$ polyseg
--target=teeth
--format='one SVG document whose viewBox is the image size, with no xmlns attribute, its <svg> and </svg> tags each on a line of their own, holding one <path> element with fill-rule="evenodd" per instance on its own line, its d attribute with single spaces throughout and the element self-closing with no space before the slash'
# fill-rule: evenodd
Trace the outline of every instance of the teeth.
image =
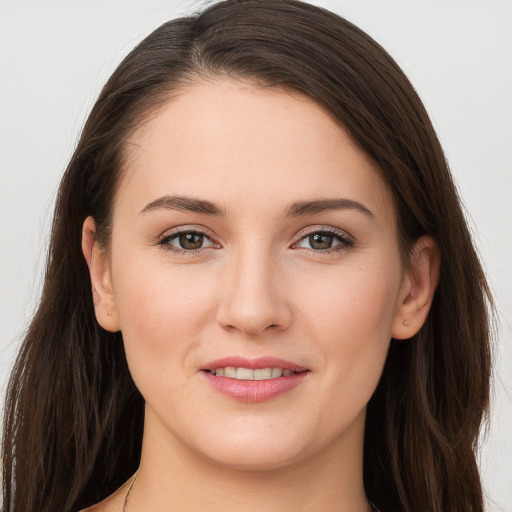
<svg viewBox="0 0 512 512">
<path fill-rule="evenodd" d="M 253 380 L 254 378 L 254 371 L 250 369 L 242 368 L 237 368 L 236 372 L 236 376 L 237 380 Z"/>
<path fill-rule="evenodd" d="M 287 369 L 278 368 L 250 369 L 239 367 L 240 368 L 232 367 L 226 367 L 224 368 L 218 368 L 210 372 L 217 376 L 222 376 L 239 380 L 267 380 L 281 377 L 282 376 L 291 376 L 297 372 Z"/>
<path fill-rule="evenodd" d="M 272 377 L 272 369 L 270 368 L 267 368 L 263 369 L 256 369 L 253 371 L 254 375 L 254 380 L 260 380 L 271 379 Z"/>
<path fill-rule="evenodd" d="M 234 367 L 228 367 L 224 368 L 224 376 L 227 377 L 233 378 L 237 378 L 237 369 Z"/>
</svg>

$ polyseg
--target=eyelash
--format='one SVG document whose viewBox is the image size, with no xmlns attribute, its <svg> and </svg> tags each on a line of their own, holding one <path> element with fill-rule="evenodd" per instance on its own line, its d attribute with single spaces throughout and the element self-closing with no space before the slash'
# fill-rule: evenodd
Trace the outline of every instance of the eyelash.
<svg viewBox="0 0 512 512">
<path fill-rule="evenodd" d="M 315 254 L 329 254 L 336 252 L 348 250 L 354 246 L 354 240 L 341 231 L 328 227 L 321 227 L 321 228 L 301 233 L 298 241 L 291 245 L 292 248 L 301 249 L 307 252 Z M 181 255 L 192 256 L 200 253 L 201 251 L 211 247 L 201 247 L 197 249 L 187 249 L 181 248 L 171 245 L 171 242 L 176 239 L 181 235 L 185 234 L 190 235 L 200 235 L 211 242 L 212 246 L 219 245 L 212 241 L 211 236 L 205 231 L 198 228 L 192 228 L 190 229 L 179 229 L 163 236 L 159 238 L 157 245 L 164 249 Z M 339 244 L 326 249 L 317 249 L 302 247 L 297 247 L 301 242 L 314 235 L 326 235 L 336 240 Z"/>
<path fill-rule="evenodd" d="M 300 234 L 300 239 L 292 245 L 292 247 L 296 246 L 308 238 L 314 235 L 326 235 L 334 239 L 340 243 L 336 246 L 325 249 L 301 248 L 309 253 L 318 254 L 329 254 L 341 251 L 345 251 L 353 247 L 355 244 L 354 240 L 345 233 L 330 227 L 322 227 Z"/>
<path fill-rule="evenodd" d="M 196 235 L 200 235 L 204 236 L 204 238 L 209 240 L 213 244 L 211 237 L 207 232 L 198 228 L 192 228 L 188 229 L 179 229 L 163 236 L 158 240 L 157 245 L 161 247 L 166 250 L 182 255 L 189 256 L 195 255 L 201 252 L 204 248 L 202 247 L 198 249 L 187 249 L 181 248 L 171 245 L 171 242 L 177 238 L 181 235 L 185 234 Z"/>
</svg>

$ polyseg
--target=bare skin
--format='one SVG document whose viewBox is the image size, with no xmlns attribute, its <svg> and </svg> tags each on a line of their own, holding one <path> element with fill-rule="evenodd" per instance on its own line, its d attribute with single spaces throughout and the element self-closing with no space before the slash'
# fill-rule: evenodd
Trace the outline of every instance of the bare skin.
<svg viewBox="0 0 512 512">
<path fill-rule="evenodd" d="M 418 240 L 411 255 L 411 269 L 406 272 L 401 263 L 393 200 L 378 168 L 321 106 L 301 94 L 221 79 L 186 87 L 130 139 L 128 164 L 115 199 L 112 239 L 108 251 L 96 244 L 94 218 L 84 221 L 83 250 L 90 269 L 97 320 L 107 331 L 122 330 L 130 371 L 147 404 L 140 470 L 125 511 L 130 512 L 182 510 L 190 511 L 255 512 L 263 509 L 273 512 L 370 512 L 363 484 L 362 452 L 366 405 L 379 381 L 391 338 L 409 338 L 421 328 L 430 307 L 438 275 L 439 252 L 434 241 L 426 236 Z M 229 356 L 280 357 L 308 370 L 300 385 L 269 399 L 249 402 L 230 397 L 212 387 L 209 362 Z M 87 512 L 122 512 L 129 483 Z M 194 240 L 195 247 L 184 245 L 185 235 Z"/>
</svg>

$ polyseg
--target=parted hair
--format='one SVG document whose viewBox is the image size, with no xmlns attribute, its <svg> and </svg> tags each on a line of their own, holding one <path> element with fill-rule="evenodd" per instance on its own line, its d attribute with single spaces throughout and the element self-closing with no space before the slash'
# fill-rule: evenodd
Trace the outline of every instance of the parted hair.
<svg viewBox="0 0 512 512">
<path fill-rule="evenodd" d="M 150 34 L 124 59 L 103 88 L 84 127 L 76 149 L 62 179 L 56 203 L 41 301 L 24 338 L 8 385 L 3 432 L 3 512 L 74 512 L 97 502 L 116 490 L 137 468 L 141 450 L 144 403 L 129 374 L 121 334 L 104 331 L 95 319 L 88 268 L 81 250 L 82 225 L 87 216 L 95 217 L 98 241 L 108 247 L 114 195 L 122 176 L 126 139 L 180 89 L 195 81 L 227 77 L 260 85 L 298 90 L 326 108 L 377 164 L 392 193 L 397 213 L 399 242 L 405 265 L 413 242 L 423 235 L 433 236 L 441 250 L 440 279 L 426 323 L 414 337 L 404 341 L 392 340 L 380 383 L 368 405 L 364 442 L 364 484 L 368 496 L 382 512 L 482 512 L 482 488 L 475 454 L 477 438 L 488 407 L 490 370 L 490 340 L 489 317 L 492 300 L 443 151 L 424 107 L 404 73 L 380 45 L 350 22 L 324 9 L 294 0 L 228 0 L 211 5 L 197 14 L 167 22 Z"/>
</svg>

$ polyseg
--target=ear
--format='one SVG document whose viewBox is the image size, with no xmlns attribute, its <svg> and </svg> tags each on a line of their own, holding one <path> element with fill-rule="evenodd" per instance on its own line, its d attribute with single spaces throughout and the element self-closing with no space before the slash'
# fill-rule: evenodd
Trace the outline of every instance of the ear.
<svg viewBox="0 0 512 512">
<path fill-rule="evenodd" d="M 434 294 L 439 278 L 441 255 L 438 245 L 432 237 L 424 236 L 416 241 L 412 249 L 410 257 L 410 267 L 404 276 L 392 328 L 392 337 L 396 339 L 408 339 L 415 335 L 423 325 L 428 315 L 433 300 Z"/>
<path fill-rule="evenodd" d="M 106 331 L 116 332 L 120 330 L 119 321 L 113 293 L 109 260 L 107 252 L 99 246 L 96 240 L 96 228 L 94 219 L 90 216 L 84 221 L 82 233 L 82 250 L 88 265 L 90 274 L 92 288 L 93 302 L 97 321 Z"/>
</svg>

